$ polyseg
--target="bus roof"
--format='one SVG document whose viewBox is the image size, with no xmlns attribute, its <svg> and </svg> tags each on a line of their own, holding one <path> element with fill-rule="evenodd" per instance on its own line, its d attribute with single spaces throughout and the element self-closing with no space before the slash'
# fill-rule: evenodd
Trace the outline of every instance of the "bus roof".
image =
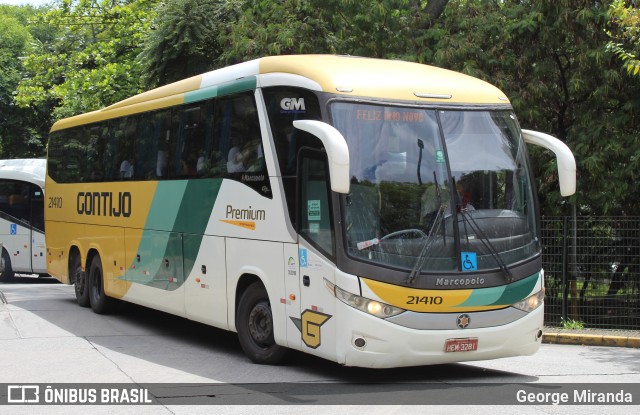
<svg viewBox="0 0 640 415">
<path fill-rule="evenodd" d="M 0 160 L 0 179 L 7 179 L 24 181 L 36 184 L 43 188 L 45 182 L 46 160 L 44 159 L 14 159 L 10 160 Z"/>
<path fill-rule="evenodd" d="M 331 55 L 291 55 L 265 57 L 219 69 L 145 92 L 119 102 L 100 110 L 58 121 L 52 128 L 53 131 L 70 127 L 196 101 L 243 90 L 250 90 L 260 86 L 285 85 L 302 86 L 310 89 L 348 96 L 407 101 L 422 103 L 426 102 L 459 105 L 472 104 L 504 105 L 510 103 L 504 93 L 487 82 L 453 71 L 421 64 L 402 61 Z"/>
</svg>

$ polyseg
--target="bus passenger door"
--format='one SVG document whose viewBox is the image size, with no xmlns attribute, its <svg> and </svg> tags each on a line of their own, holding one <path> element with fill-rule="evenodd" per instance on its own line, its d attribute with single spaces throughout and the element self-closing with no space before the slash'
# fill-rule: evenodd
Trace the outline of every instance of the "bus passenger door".
<svg viewBox="0 0 640 415">
<path fill-rule="evenodd" d="M 2 229 L 3 238 L 2 241 L 10 259 L 12 269 L 17 272 L 31 273 L 31 230 L 29 225 L 30 215 L 30 206 L 29 202 L 30 190 L 30 184 L 25 182 L 10 180 L 2 180 L 2 198 L 1 202 L 3 215 L 2 216 L 5 229 Z"/>
<path fill-rule="evenodd" d="M 335 254 L 333 224 L 330 199 L 330 190 L 328 165 L 325 153 L 317 150 L 307 150 L 300 153 L 298 173 L 299 179 L 297 217 L 298 231 L 300 235 L 299 252 L 300 271 L 299 276 L 301 308 L 299 327 L 303 344 L 303 350 L 316 355 L 335 360 L 336 349 L 335 298 L 327 287 L 326 282 L 335 283 L 335 266 L 330 260 Z"/>
<path fill-rule="evenodd" d="M 46 251 L 44 229 L 44 193 L 39 186 L 32 184 L 31 187 L 31 266 L 33 273 L 45 274 L 47 272 L 46 261 Z"/>
</svg>

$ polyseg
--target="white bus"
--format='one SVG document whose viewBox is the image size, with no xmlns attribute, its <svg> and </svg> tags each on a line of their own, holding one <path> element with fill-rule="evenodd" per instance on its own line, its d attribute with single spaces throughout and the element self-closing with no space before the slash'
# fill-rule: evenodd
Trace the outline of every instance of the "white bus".
<svg viewBox="0 0 640 415">
<path fill-rule="evenodd" d="M 15 273 L 34 274 L 46 275 L 46 266 L 44 224 L 44 187 L 46 164 L 46 159 L 15 159 L 13 160 L 0 160 L 0 243 L 2 243 L 2 252 L 0 260 L 0 281 L 7 282 L 12 280 Z"/>
<path fill-rule="evenodd" d="M 537 201 L 525 141 L 551 148 L 557 154 L 561 192 L 567 196 L 575 191 L 575 160 L 566 146 L 548 135 L 520 129 L 508 98 L 493 86 L 462 74 L 415 63 L 338 56 L 304 55 L 263 58 L 220 69 L 137 95 L 103 109 L 56 122 L 49 140 L 46 216 L 48 272 L 62 282 L 74 284 L 78 303 L 99 313 L 108 312 L 117 298 L 237 332 L 244 352 L 256 363 L 277 363 L 288 349 L 296 349 L 349 366 L 392 367 L 488 359 L 535 353 L 542 338 L 544 292 Z"/>
</svg>

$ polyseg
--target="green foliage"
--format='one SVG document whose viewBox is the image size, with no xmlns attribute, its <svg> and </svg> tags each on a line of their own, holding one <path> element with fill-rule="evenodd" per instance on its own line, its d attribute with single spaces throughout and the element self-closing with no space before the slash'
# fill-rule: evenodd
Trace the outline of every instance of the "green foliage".
<svg viewBox="0 0 640 415">
<path fill-rule="evenodd" d="M 36 12 L 30 7 L 0 6 L 0 29 L 3 33 L 0 37 L 0 158 L 11 158 L 17 156 L 43 156 L 44 150 L 42 135 L 37 129 L 37 121 L 32 113 L 15 106 L 13 100 L 13 94 L 22 76 L 23 67 L 21 58 L 29 48 L 33 38 L 27 27 L 28 18 Z"/>
<path fill-rule="evenodd" d="M 616 0 L 609 6 L 609 12 L 611 21 L 609 34 L 614 40 L 607 42 L 607 50 L 615 55 L 623 62 L 623 66 L 631 76 L 640 76 L 640 61 L 637 56 L 640 51 L 640 9 L 633 5 L 627 5 L 624 0 Z"/>
<path fill-rule="evenodd" d="M 153 14 L 154 0 L 59 0 L 57 7 L 37 17 L 36 23 L 55 29 L 55 38 L 49 42 L 36 43 L 33 52 L 23 61 L 29 77 L 22 81 L 17 91 L 16 103 L 24 107 L 51 107 L 53 120 L 98 109 L 144 90 L 142 71 L 134 61 L 141 48 L 144 36 L 148 31 Z"/>
<path fill-rule="evenodd" d="M 578 193 L 572 200 L 576 201 L 582 213 L 638 214 L 637 198 L 640 151 L 636 143 L 639 125 L 636 113 L 640 105 L 638 85 L 629 83 L 612 56 L 604 49 L 609 39 L 605 31 L 608 20 L 608 4 L 578 0 L 499 2 L 490 2 L 479 0 L 459 0 L 450 2 L 440 25 L 446 35 L 439 39 L 433 63 L 484 79 L 500 87 L 510 98 L 523 127 L 549 133 L 565 141 L 574 152 L 578 166 Z M 539 149 L 532 149 L 539 194 L 546 214 L 559 214 L 565 201 L 560 198 L 557 186 L 556 168 L 552 156 Z"/>
<path fill-rule="evenodd" d="M 322 10 L 315 7 L 312 0 L 284 0 L 280 1 L 256 0 L 246 2 L 242 12 L 234 23 L 228 26 L 226 31 L 221 34 L 220 41 L 223 51 L 219 59 L 220 65 L 224 65 L 268 55 L 296 54 L 305 53 L 335 53 L 335 37 L 328 29 L 328 25 L 322 18 Z"/>
<path fill-rule="evenodd" d="M 245 5 L 246 0 L 170 0 L 159 5 L 157 11 L 157 16 L 153 23 L 152 28 L 146 37 L 144 47 L 138 58 L 149 85 L 166 84 L 211 70 L 222 51 L 219 39 L 236 20 L 239 12 Z"/>
<path fill-rule="evenodd" d="M 584 329 L 584 323 L 580 321 L 572 319 L 567 319 L 561 318 L 561 322 L 562 326 L 565 329 L 578 330 Z"/>
</svg>

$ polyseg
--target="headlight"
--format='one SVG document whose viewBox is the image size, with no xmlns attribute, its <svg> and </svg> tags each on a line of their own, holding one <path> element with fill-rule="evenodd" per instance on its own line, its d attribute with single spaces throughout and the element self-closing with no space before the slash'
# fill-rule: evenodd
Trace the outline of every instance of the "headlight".
<svg viewBox="0 0 640 415">
<path fill-rule="evenodd" d="M 364 312 L 379 318 L 385 319 L 400 314 L 406 310 L 354 294 L 350 293 L 331 283 L 325 279 L 326 287 L 334 294 L 337 299 L 350 306 Z"/>
<path fill-rule="evenodd" d="M 543 289 L 536 293 L 512 305 L 513 307 L 526 312 L 530 312 L 534 310 L 543 304 L 545 289 Z"/>
</svg>

